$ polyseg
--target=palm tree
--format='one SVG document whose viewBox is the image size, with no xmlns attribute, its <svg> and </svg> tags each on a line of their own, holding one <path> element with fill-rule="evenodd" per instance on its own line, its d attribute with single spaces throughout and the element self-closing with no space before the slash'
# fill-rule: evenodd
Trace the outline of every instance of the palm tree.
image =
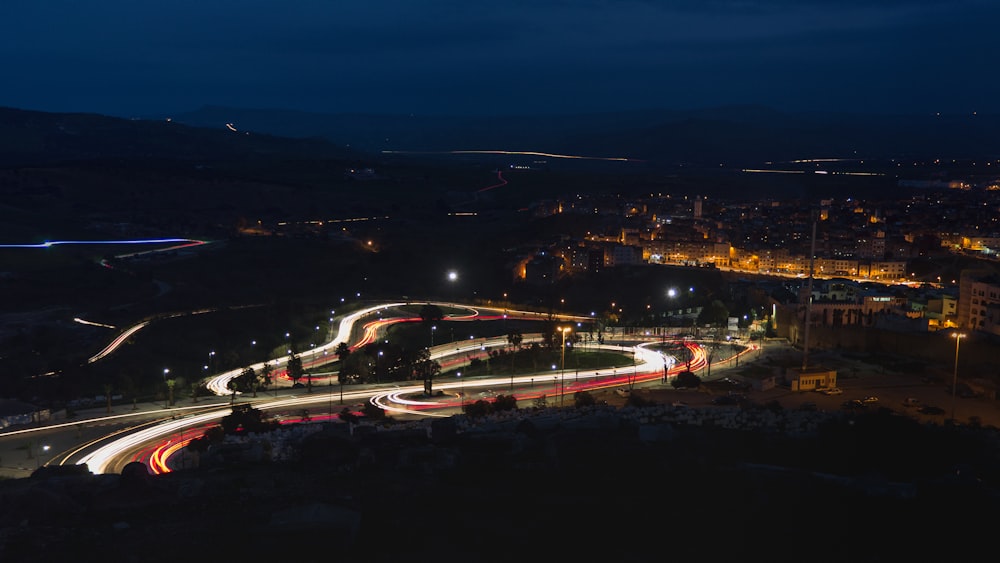
<svg viewBox="0 0 1000 563">
<path fill-rule="evenodd" d="M 523 334 L 519 331 L 515 330 L 507 333 L 507 341 L 512 349 L 510 353 L 511 361 L 510 386 L 510 391 L 513 392 L 515 364 L 514 363 L 516 355 L 516 350 L 519 349 L 523 340 Z"/>
<path fill-rule="evenodd" d="M 342 342 L 337 345 L 335 350 L 335 354 L 342 363 L 345 360 L 347 356 L 351 354 L 351 349 L 346 343 Z"/>
<path fill-rule="evenodd" d="M 434 333 L 435 328 L 434 323 L 443 319 L 443 311 L 436 304 L 427 303 L 420 308 L 420 315 L 423 325 L 429 327 L 431 347 L 433 347 Z"/>
<path fill-rule="evenodd" d="M 434 376 L 440 373 L 441 365 L 436 361 L 431 358 L 428 350 L 423 349 L 416 352 L 418 358 L 414 365 L 415 376 L 424 381 L 424 393 L 429 396 L 433 394 L 432 383 Z"/>
<path fill-rule="evenodd" d="M 519 331 L 514 330 L 508 333 L 506 338 L 508 343 L 511 347 L 516 349 L 519 348 L 523 340 L 523 334 Z"/>
</svg>

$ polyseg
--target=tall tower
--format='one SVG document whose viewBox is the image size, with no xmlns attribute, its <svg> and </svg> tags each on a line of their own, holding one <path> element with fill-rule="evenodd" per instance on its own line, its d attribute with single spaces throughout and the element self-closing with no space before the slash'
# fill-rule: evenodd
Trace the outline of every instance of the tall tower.
<svg viewBox="0 0 1000 563">
<path fill-rule="evenodd" d="M 818 211 L 813 211 L 810 255 L 809 260 L 809 273 L 806 290 L 804 294 L 806 299 L 803 323 L 804 336 L 803 341 L 802 365 L 800 369 L 792 368 L 786 369 L 786 377 L 793 391 L 804 391 L 828 387 L 836 387 L 837 375 L 836 370 L 809 364 L 810 339 L 810 330 L 812 307 L 812 292 L 814 275 L 815 257 L 816 223 L 820 215 Z"/>
<path fill-rule="evenodd" d="M 700 195 L 696 197 L 694 202 L 693 213 L 694 218 L 702 218 L 702 207 L 703 201 Z"/>
</svg>

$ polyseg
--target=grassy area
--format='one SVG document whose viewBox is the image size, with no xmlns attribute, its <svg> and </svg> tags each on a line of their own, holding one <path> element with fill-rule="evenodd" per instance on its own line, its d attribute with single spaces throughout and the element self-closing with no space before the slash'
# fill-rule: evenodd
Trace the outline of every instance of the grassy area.
<svg viewBox="0 0 1000 563">
<path fill-rule="evenodd" d="M 466 377 L 513 375 L 537 372 L 559 367 L 561 360 L 560 353 L 552 351 L 540 351 L 534 355 L 530 350 L 523 350 L 513 355 L 507 355 L 487 361 L 475 360 L 469 365 L 442 372 L 441 378 L 455 377 L 459 371 Z M 565 356 L 565 369 L 567 373 L 578 370 L 586 370 L 623 367 L 633 365 L 632 356 L 615 352 L 599 351 L 576 351 Z"/>
</svg>

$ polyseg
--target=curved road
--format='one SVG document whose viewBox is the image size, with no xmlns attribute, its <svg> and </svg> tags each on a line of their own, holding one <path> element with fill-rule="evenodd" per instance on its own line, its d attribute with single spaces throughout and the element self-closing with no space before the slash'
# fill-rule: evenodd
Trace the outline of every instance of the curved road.
<svg viewBox="0 0 1000 563">
<path fill-rule="evenodd" d="M 334 416 L 334 400 L 340 405 L 369 401 L 394 415 L 419 416 L 449 416 L 460 411 L 465 403 L 494 395 L 492 389 L 518 388 L 516 396 L 521 401 L 572 394 L 581 390 L 628 386 L 665 377 L 688 368 L 687 364 L 675 365 L 672 358 L 648 347 L 652 342 L 628 347 L 621 345 L 601 345 L 603 349 L 634 352 L 635 365 L 620 368 L 566 372 L 551 370 L 518 376 L 490 377 L 445 382 L 437 380 L 434 388 L 443 392 L 431 401 L 422 397 L 423 385 L 400 386 L 391 384 L 353 388 L 347 391 L 330 385 L 327 393 L 318 392 L 280 397 L 259 397 L 253 400 L 256 409 L 276 411 L 296 411 L 329 407 L 329 416 Z M 144 461 L 154 473 L 170 472 L 171 466 L 183 466 L 183 447 L 191 440 L 201 435 L 201 431 L 232 412 L 231 405 L 226 401 L 192 407 L 164 409 L 145 413 L 149 421 L 123 428 L 68 449 L 48 463 L 60 465 L 86 464 L 92 473 L 118 473 L 131 461 Z M 379 331 L 394 322 L 413 322 L 413 317 L 381 318 L 382 313 L 392 308 L 408 305 L 422 306 L 424 302 L 398 302 L 377 305 L 347 315 L 340 322 L 337 336 L 308 355 L 319 355 L 346 342 L 354 349 L 375 340 Z M 432 357 L 445 364 L 467 362 L 472 354 L 485 354 L 488 348 L 507 345 L 505 336 L 442 344 L 432 349 Z M 483 308 L 451 303 L 431 303 L 453 309 L 468 309 L 468 315 L 448 315 L 447 320 L 501 320 L 505 318 L 546 320 L 549 314 L 498 308 Z M 226 387 L 230 379 L 240 374 L 246 367 L 216 375 L 207 382 L 208 388 L 219 395 L 235 399 Z M 65 433 L 85 423 L 95 424 L 116 419 L 117 424 L 132 414 L 75 421 L 62 426 Z M 690 369 L 696 370 L 706 363 L 704 351 L 694 343 L 685 343 L 693 354 Z M 349 344 L 356 325 L 372 317 L 364 324 L 361 339 Z M 591 317 L 556 315 L 558 321 L 593 321 Z M 285 358 L 273 361 L 276 367 L 288 362 Z M 327 361 L 325 355 L 316 359 L 314 365 Z M 258 370 L 264 362 L 250 366 Z M 526 342 L 538 337 L 527 335 Z"/>
<path fill-rule="evenodd" d="M 172 417 L 147 426 L 137 427 L 103 440 L 96 440 L 66 453 L 53 462 L 59 464 L 86 464 L 93 473 L 118 473 L 124 465 L 135 460 L 144 460 L 154 472 L 169 471 L 169 454 L 178 452 L 189 441 L 199 435 L 190 429 L 212 424 L 232 412 L 230 404 L 216 404 L 213 408 L 177 418 L 177 409 L 164 409 L 163 415 Z M 391 323 L 412 321 L 413 317 L 382 318 L 381 313 L 399 306 L 421 306 L 429 302 L 396 302 L 377 305 L 347 315 L 340 321 L 337 336 L 327 343 L 310 351 L 305 357 L 314 356 L 310 367 L 331 361 L 322 352 L 333 350 L 342 343 L 348 343 L 353 350 L 377 339 L 378 332 Z M 472 307 L 454 303 L 429 303 L 451 309 L 467 309 L 468 315 L 447 315 L 448 320 L 502 319 L 506 318 L 538 320 L 549 319 L 548 313 L 497 308 Z M 328 394 L 314 392 L 301 396 L 278 398 L 258 397 L 253 406 L 262 410 L 290 410 L 329 404 L 332 410 L 332 385 Z M 453 354 L 467 354 L 472 350 L 483 350 L 488 346 L 506 344 L 506 338 L 501 338 L 492 343 L 483 338 L 456 348 L 453 343 L 439 345 L 432 353 L 432 358 L 444 358 Z M 218 395 L 232 396 L 227 387 L 229 380 L 239 375 L 246 367 L 218 374 L 207 381 L 206 386 Z M 338 394 L 338 402 L 368 401 L 379 394 L 379 388 L 365 387 Z M 355 333 L 355 325 L 370 317 L 376 318 L 365 324 L 360 340 L 350 344 L 351 335 Z M 555 319 L 562 321 L 591 321 L 590 317 L 567 315 L 553 315 Z M 405 389 L 409 393 L 422 393 L 422 386 L 412 386 Z M 287 363 L 287 357 L 271 361 L 278 368 Z M 174 445 L 165 453 L 162 447 L 168 440 Z M 262 362 L 249 366 L 256 370 L 264 366 Z M 393 391 L 405 390 L 394 386 Z"/>
</svg>

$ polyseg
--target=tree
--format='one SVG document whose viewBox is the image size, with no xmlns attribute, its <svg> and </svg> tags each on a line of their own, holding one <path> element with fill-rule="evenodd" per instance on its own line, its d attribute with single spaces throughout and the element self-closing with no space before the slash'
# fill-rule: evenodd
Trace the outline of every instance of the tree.
<svg viewBox="0 0 1000 563">
<path fill-rule="evenodd" d="M 221 426 L 212 426 L 204 431 L 201 437 L 196 438 L 190 441 L 186 447 L 189 450 L 200 453 L 204 453 L 208 450 L 210 445 L 220 443 L 224 440 L 225 432 Z"/>
<path fill-rule="evenodd" d="M 286 370 L 289 377 L 293 382 L 293 385 L 297 384 L 304 374 L 304 371 L 301 359 L 295 351 L 293 347 L 289 354 Z"/>
<path fill-rule="evenodd" d="M 422 306 L 420 312 L 420 316 L 422 320 L 422 324 L 428 328 L 430 333 L 430 339 L 431 347 L 433 347 L 434 335 L 435 328 L 434 323 L 443 319 L 443 311 L 436 305 L 428 303 Z"/>
<path fill-rule="evenodd" d="M 579 391 L 574 394 L 574 406 L 579 407 L 592 406 L 596 404 L 596 400 L 590 392 L 586 391 Z"/>
<path fill-rule="evenodd" d="M 229 380 L 226 385 L 227 389 L 231 391 L 231 405 L 235 405 L 235 398 L 239 385 L 239 375 Z"/>
<path fill-rule="evenodd" d="M 342 342 L 337 345 L 335 350 L 335 354 L 341 362 L 344 362 L 351 353 L 351 349 L 346 343 Z"/>
<path fill-rule="evenodd" d="M 496 412 L 500 412 L 517 410 L 517 400 L 515 396 L 509 395 L 498 394 L 493 401 L 493 410 Z"/>
<path fill-rule="evenodd" d="M 433 395 L 432 382 L 434 377 L 440 373 L 441 365 L 436 361 L 431 359 L 429 349 L 422 349 L 417 352 L 417 360 L 414 364 L 414 378 L 424 381 L 424 391 L 426 395 Z"/>
<path fill-rule="evenodd" d="M 491 414 L 494 410 L 493 404 L 483 399 L 479 399 L 471 403 L 466 403 L 463 407 L 464 414 L 471 418 L 480 418 Z"/>
<path fill-rule="evenodd" d="M 363 354 L 358 354 L 350 353 L 342 363 L 338 372 L 338 377 L 342 383 L 359 382 L 366 380 L 369 373 L 367 360 Z"/>
<path fill-rule="evenodd" d="M 687 370 L 679 373 L 671 381 L 671 385 L 675 388 L 696 388 L 701 386 L 701 379 L 691 371 Z"/>
<path fill-rule="evenodd" d="M 111 410 L 111 399 L 112 385 L 109 383 L 105 383 L 103 387 L 104 388 L 106 403 L 106 413 L 110 414 Z"/>
<path fill-rule="evenodd" d="M 519 350 L 523 340 L 523 334 L 517 330 L 512 330 L 507 335 L 507 341 L 511 348 L 510 357 L 511 362 L 510 385 L 511 391 L 513 391 L 515 366 L 516 351 Z"/>
<path fill-rule="evenodd" d="M 384 410 L 370 401 L 365 403 L 362 408 L 362 412 L 367 419 L 372 420 L 383 420 L 388 418 Z"/>
<path fill-rule="evenodd" d="M 229 388 L 236 392 L 253 392 L 255 397 L 258 383 L 258 375 L 252 367 L 247 367 L 236 377 L 230 381 Z"/>
<path fill-rule="evenodd" d="M 507 341 L 509 345 L 512 349 L 519 349 L 523 340 L 523 334 L 517 330 L 513 330 L 508 333 L 506 337 Z"/>
<path fill-rule="evenodd" d="M 431 303 L 427 303 L 422 306 L 419 313 L 424 325 L 430 325 L 443 319 L 444 315 L 442 309 L 438 306 Z"/>
<path fill-rule="evenodd" d="M 255 399 L 257 396 L 257 390 L 259 383 L 259 377 L 255 370 L 251 367 L 247 367 L 243 374 L 246 379 L 246 385 L 249 386 L 252 392 L 252 395 Z"/>
<path fill-rule="evenodd" d="M 702 326 L 706 325 L 719 326 L 724 326 L 728 323 L 729 310 L 721 300 L 713 300 L 708 306 L 703 308 L 699 314 L 697 322 Z"/>
<path fill-rule="evenodd" d="M 168 388 L 169 396 L 169 405 L 172 406 L 174 405 L 174 390 L 176 383 L 175 379 L 171 378 L 166 380 L 166 384 Z"/>
<path fill-rule="evenodd" d="M 226 434 L 232 434 L 244 432 L 266 432 L 272 430 L 278 426 L 276 422 L 265 418 L 263 412 L 253 407 L 249 404 L 241 404 L 233 407 L 231 414 L 222 418 L 220 425 Z"/>
<path fill-rule="evenodd" d="M 273 371 L 273 366 L 268 362 L 264 362 L 258 375 L 260 387 L 266 390 L 273 383 L 273 379 L 272 375 Z"/>
</svg>

